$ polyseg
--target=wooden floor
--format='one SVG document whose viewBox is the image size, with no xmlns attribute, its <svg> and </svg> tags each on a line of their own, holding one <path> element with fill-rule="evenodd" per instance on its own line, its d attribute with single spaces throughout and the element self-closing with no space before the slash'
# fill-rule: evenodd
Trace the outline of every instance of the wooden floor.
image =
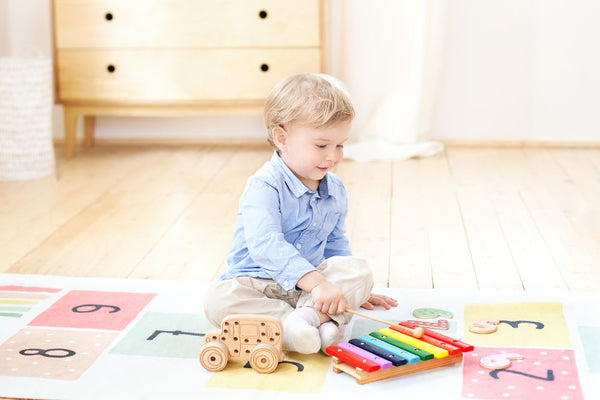
<svg viewBox="0 0 600 400">
<path fill-rule="evenodd" d="M 513 148 L 449 148 L 440 156 L 399 162 L 344 162 L 336 169 L 348 187 L 350 202 L 348 232 L 355 254 L 366 257 L 372 265 L 378 286 L 451 289 L 516 290 L 600 291 L 600 150 Z M 57 148 L 57 176 L 28 182 L 0 182 L 0 272 L 9 273 L 166 279 L 212 280 L 223 271 L 231 240 L 238 200 L 248 176 L 271 157 L 271 149 L 199 148 L 160 148 L 96 147 L 67 162 Z"/>
</svg>

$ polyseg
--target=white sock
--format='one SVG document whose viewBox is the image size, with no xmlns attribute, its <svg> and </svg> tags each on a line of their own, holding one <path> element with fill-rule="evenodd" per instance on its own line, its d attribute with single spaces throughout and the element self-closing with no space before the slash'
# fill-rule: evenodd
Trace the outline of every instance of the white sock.
<svg viewBox="0 0 600 400">
<path fill-rule="evenodd" d="M 292 312 L 283 322 L 283 346 L 284 350 L 293 351 L 300 353 L 307 354 L 318 353 L 321 343 L 318 327 L 320 322 L 318 314 L 311 307 L 300 307 Z"/>
<path fill-rule="evenodd" d="M 334 321 L 328 321 L 319 326 L 318 330 L 321 342 L 321 349 L 323 353 L 325 353 L 325 349 L 329 346 L 338 344 L 342 339 L 345 331 L 345 326 L 338 326 Z"/>
</svg>

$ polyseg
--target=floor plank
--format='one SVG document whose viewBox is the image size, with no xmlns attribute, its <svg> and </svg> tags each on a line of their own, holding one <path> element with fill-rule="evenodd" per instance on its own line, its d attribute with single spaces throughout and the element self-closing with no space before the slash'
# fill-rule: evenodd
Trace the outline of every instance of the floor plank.
<svg viewBox="0 0 600 400">
<path fill-rule="evenodd" d="M 392 186 L 392 198 L 390 228 L 390 264 L 396 267 L 390 269 L 390 287 L 427 288 L 431 288 L 433 280 L 431 265 L 428 219 L 423 216 L 427 213 L 423 199 L 428 194 L 425 185 L 429 176 L 426 164 L 430 163 L 435 159 L 416 159 L 403 162 L 394 162 Z"/>
<path fill-rule="evenodd" d="M 494 289 L 507 290 L 523 290 L 523 285 L 517 267 L 501 222 L 498 217 L 498 212 L 492 200 L 494 193 L 486 190 L 471 190 L 462 190 L 458 195 L 458 199 L 471 255 L 479 289 L 486 290 Z"/>
<path fill-rule="evenodd" d="M 339 166 L 337 172 L 345 183 L 348 192 L 349 212 L 352 216 L 347 220 L 348 230 L 348 235 L 352 249 L 354 255 L 365 258 L 369 263 L 375 277 L 375 284 L 379 286 L 388 286 L 389 278 L 390 219 L 391 179 L 391 162 L 373 162 L 365 164 L 352 161 L 348 161 Z"/>
<path fill-rule="evenodd" d="M 478 148 L 450 147 L 435 157 L 394 162 L 343 162 L 335 171 L 346 183 L 350 203 L 346 229 L 355 254 L 366 257 L 373 269 L 377 286 L 442 289 L 600 291 L 600 150 L 521 148 Z M 230 248 L 238 200 L 248 177 L 272 155 L 270 148 L 200 147 L 105 147 L 99 146 L 67 160 L 57 148 L 57 176 L 22 182 L 0 182 L 0 272 L 70 275 L 199 280 L 215 279 L 226 267 L 225 259 Z"/>
<path fill-rule="evenodd" d="M 228 156 L 221 151 L 211 156 L 209 164 L 219 165 L 218 172 L 213 174 L 203 184 L 203 188 L 155 246 L 136 266 L 129 277 L 141 278 L 184 279 L 211 280 L 222 271 L 214 266 L 222 266 L 227 253 L 231 247 L 231 239 L 236 218 L 237 204 L 248 177 L 271 157 L 271 151 L 249 150 L 247 151 L 238 151 Z"/>
<path fill-rule="evenodd" d="M 171 224 L 173 218 L 181 212 L 181 208 L 187 206 L 189 199 L 170 195 L 178 181 L 191 169 L 199 163 L 199 156 L 192 152 L 181 151 L 177 152 L 159 150 L 150 152 L 148 157 L 126 176 L 118 180 L 92 204 L 88 205 L 56 231 L 46 240 L 11 267 L 9 272 L 28 273 L 43 273 L 76 276 L 106 276 L 127 275 L 131 268 L 153 242 L 157 235 L 162 235 L 162 226 Z"/>
<path fill-rule="evenodd" d="M 129 174 L 132 170 L 145 162 L 150 162 L 155 158 L 152 154 L 136 151 L 119 150 L 109 153 L 91 153 L 86 157 L 78 158 L 68 165 L 57 165 L 57 175 L 38 180 L 15 183 L 0 183 L 1 202 L 0 219 L 2 223 L 0 234 L 0 271 L 6 270 L 32 251 L 80 213 L 95 202 L 116 182 Z"/>
<path fill-rule="evenodd" d="M 564 291 L 568 290 L 568 286 L 543 237 L 522 196 L 515 192 L 498 192 L 490 200 L 496 212 L 500 226 L 502 230 L 504 239 L 508 247 L 522 286 L 523 290 L 557 290 Z M 501 267 L 500 272 L 504 272 Z"/>
</svg>

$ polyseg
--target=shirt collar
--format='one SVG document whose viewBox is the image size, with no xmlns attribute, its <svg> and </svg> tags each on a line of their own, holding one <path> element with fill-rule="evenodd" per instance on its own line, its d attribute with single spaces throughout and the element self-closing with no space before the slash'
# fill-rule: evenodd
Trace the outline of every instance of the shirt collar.
<svg viewBox="0 0 600 400">
<path fill-rule="evenodd" d="M 306 193 L 314 193 L 316 192 L 309 188 L 303 183 L 297 177 L 282 160 L 278 153 L 274 151 L 271 161 L 280 169 L 283 174 L 283 177 L 288 187 L 296 197 L 300 197 Z M 327 172 L 324 178 L 320 181 L 317 194 L 320 197 L 325 198 L 329 197 L 330 193 L 329 177 Z"/>
</svg>

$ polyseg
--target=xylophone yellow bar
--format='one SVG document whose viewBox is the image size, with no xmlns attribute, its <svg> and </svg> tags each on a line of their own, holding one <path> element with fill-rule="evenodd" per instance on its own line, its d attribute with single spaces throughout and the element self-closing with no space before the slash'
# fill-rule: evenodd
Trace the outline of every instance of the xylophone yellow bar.
<svg viewBox="0 0 600 400">
<path fill-rule="evenodd" d="M 420 340 L 393 330 L 389 328 L 385 328 L 378 331 L 381 333 L 397 340 L 401 341 L 410 345 L 428 352 L 433 354 L 435 358 L 442 358 L 448 356 L 448 351 Z"/>
</svg>

